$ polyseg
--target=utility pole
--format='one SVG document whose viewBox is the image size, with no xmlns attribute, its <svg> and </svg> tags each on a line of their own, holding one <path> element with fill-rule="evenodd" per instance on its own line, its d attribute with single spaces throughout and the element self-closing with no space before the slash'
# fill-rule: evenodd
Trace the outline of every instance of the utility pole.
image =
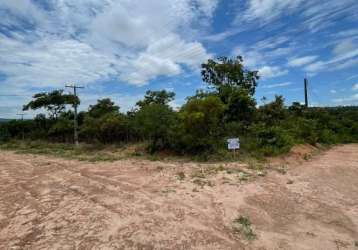
<svg viewBox="0 0 358 250">
<path fill-rule="evenodd" d="M 305 103 L 306 109 L 308 106 L 308 80 L 306 76 L 304 79 L 304 89 Z"/>
<path fill-rule="evenodd" d="M 20 113 L 16 115 L 21 116 L 22 126 L 21 125 L 22 129 L 22 139 L 24 142 L 24 136 L 25 138 L 24 133 L 24 123 L 23 125 L 24 117 L 25 113 Z"/>
<path fill-rule="evenodd" d="M 79 145 L 78 138 L 78 129 L 77 112 L 77 106 L 78 106 L 77 102 L 75 103 L 74 104 L 74 142 L 77 147 Z M 73 92 L 76 99 L 77 96 L 77 89 L 81 89 L 85 87 L 80 86 L 76 86 L 75 84 L 71 85 L 66 85 L 66 88 L 73 88 Z"/>
</svg>

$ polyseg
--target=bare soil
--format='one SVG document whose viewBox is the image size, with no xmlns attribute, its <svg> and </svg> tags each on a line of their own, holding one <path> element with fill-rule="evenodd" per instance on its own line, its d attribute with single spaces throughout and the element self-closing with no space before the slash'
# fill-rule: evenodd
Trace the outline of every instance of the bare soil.
<svg viewBox="0 0 358 250">
<path fill-rule="evenodd" d="M 272 168 L 266 172 L 249 169 L 243 164 L 209 164 L 154 162 L 142 160 L 124 160 L 111 163 L 89 163 L 32 155 L 21 155 L 10 152 L 0 151 L 0 249 L 263 249 L 358 249 L 358 145 L 342 145 L 308 159 Z M 243 233 L 234 230 L 234 219 L 243 216 L 250 219 L 256 239 L 248 240 Z"/>
</svg>

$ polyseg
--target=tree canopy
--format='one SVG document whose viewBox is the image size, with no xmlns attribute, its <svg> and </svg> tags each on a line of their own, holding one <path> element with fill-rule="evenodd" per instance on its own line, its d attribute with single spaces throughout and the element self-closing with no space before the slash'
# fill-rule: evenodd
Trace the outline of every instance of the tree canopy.
<svg viewBox="0 0 358 250">
<path fill-rule="evenodd" d="M 173 99 L 174 101 L 175 94 L 174 92 L 166 91 L 167 90 L 155 91 L 150 91 L 150 90 L 146 92 L 146 93 L 143 100 L 138 101 L 136 104 L 138 107 L 142 108 L 147 105 L 152 104 L 168 105 Z"/>
<path fill-rule="evenodd" d="M 23 106 L 23 111 L 31 109 L 35 110 L 37 109 L 44 108 L 50 113 L 50 117 L 56 119 L 58 118 L 59 114 L 65 110 L 65 106 L 68 105 L 73 105 L 77 104 L 77 106 L 80 102 L 79 98 L 71 94 L 65 94 L 64 95 L 63 90 L 55 90 L 51 92 L 44 92 L 36 94 L 33 97 L 34 100 L 31 101 L 27 104 Z"/>
<path fill-rule="evenodd" d="M 214 87 L 217 91 L 222 92 L 224 88 L 230 87 L 246 89 L 250 95 L 254 95 L 257 84 L 259 77 L 258 71 L 251 71 L 245 68 L 243 64 L 243 59 L 240 55 L 235 58 L 221 57 L 214 59 L 210 59 L 205 63 L 202 64 L 202 70 L 201 72 L 203 81 L 210 85 Z"/>
</svg>

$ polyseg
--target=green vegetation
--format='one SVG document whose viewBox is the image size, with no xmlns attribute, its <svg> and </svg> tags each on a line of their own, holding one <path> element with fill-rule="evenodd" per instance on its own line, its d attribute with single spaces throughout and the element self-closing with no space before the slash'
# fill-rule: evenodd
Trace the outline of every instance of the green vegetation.
<svg viewBox="0 0 358 250">
<path fill-rule="evenodd" d="M 135 144 L 146 145 L 146 149 L 152 160 L 160 160 L 162 155 L 189 156 L 197 160 L 245 160 L 252 161 L 251 167 L 258 171 L 264 170 L 257 160 L 267 156 L 277 155 L 287 152 L 296 144 L 308 143 L 314 145 L 319 143 L 327 145 L 341 143 L 351 143 L 358 142 L 358 107 L 336 107 L 308 108 L 298 103 L 294 103 L 287 107 L 282 96 L 278 96 L 272 101 L 258 107 L 254 96 L 259 78 L 259 72 L 246 70 L 241 57 L 231 58 L 222 57 L 215 60 L 210 59 L 202 65 L 202 79 L 210 88 L 206 91 L 200 90 L 194 96 L 188 97 L 185 103 L 176 111 L 169 104 L 175 98 L 175 93 L 166 91 L 148 91 L 142 100 L 138 101 L 136 105 L 131 111 L 124 113 L 108 98 L 99 100 L 86 111 L 78 113 L 79 137 L 83 145 L 78 148 L 73 147 L 73 123 L 74 115 L 70 108 L 81 101 L 73 95 L 64 94 L 62 89 L 46 93 L 35 94 L 32 101 L 24 106 L 24 110 L 44 108 L 49 114 L 40 114 L 31 120 L 13 120 L 0 123 L 0 143 L 2 148 L 15 148 L 19 150 L 40 153 L 48 153 L 78 158 L 81 152 L 88 153 L 89 147 L 93 159 L 118 159 L 118 155 L 108 154 L 97 148 L 115 146 L 121 148 Z M 226 139 L 232 137 L 240 137 L 242 147 L 236 156 L 226 150 Z M 14 140 L 19 140 L 24 136 L 30 142 L 15 146 Z M 130 156 L 143 156 L 145 152 L 132 150 Z"/>
<path fill-rule="evenodd" d="M 251 227 L 251 223 L 248 217 L 242 216 L 241 216 L 233 220 L 233 228 L 234 232 L 242 234 L 248 240 L 252 240 L 256 238 L 256 235 Z"/>
</svg>

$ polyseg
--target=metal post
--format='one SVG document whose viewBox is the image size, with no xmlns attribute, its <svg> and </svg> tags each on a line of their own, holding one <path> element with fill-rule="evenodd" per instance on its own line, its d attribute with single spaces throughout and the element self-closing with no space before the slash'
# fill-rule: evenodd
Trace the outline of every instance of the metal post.
<svg viewBox="0 0 358 250">
<path fill-rule="evenodd" d="M 308 85 L 308 81 L 306 77 L 304 80 L 304 88 L 305 102 L 305 106 L 308 107 L 308 95 L 307 91 L 308 93 L 308 87 L 307 89 Z"/>
</svg>

